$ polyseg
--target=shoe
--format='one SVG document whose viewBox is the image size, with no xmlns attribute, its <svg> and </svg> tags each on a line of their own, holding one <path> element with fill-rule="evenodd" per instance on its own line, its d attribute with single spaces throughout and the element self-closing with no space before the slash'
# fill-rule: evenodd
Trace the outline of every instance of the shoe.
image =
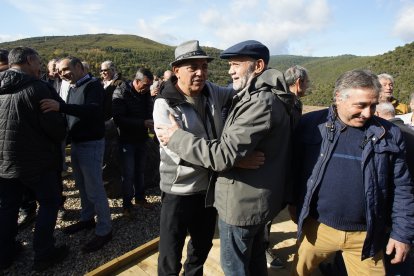
<svg viewBox="0 0 414 276">
<path fill-rule="evenodd" d="M 147 209 L 152 209 L 154 206 L 145 199 L 139 200 L 135 199 L 135 205 L 140 206 Z"/>
<path fill-rule="evenodd" d="M 124 207 L 123 210 L 123 216 L 129 218 L 131 218 L 133 214 L 132 212 L 133 210 L 132 211 L 132 206 L 128 206 L 130 207 Z"/>
<path fill-rule="evenodd" d="M 267 248 L 265 253 L 266 255 L 267 266 L 268 268 L 279 269 L 284 268 L 285 265 L 284 264 L 277 256 L 272 253 L 271 249 Z"/>
<path fill-rule="evenodd" d="M 18 229 L 21 230 L 22 230 L 26 228 L 32 224 L 35 221 L 36 217 L 36 209 L 28 211 L 22 211 L 22 209 L 19 213 L 18 222 Z"/>
<path fill-rule="evenodd" d="M 14 249 L 13 252 L 9 255 L 9 259 L 4 260 L 0 261 L 0 270 L 4 270 L 9 268 L 10 267 L 11 267 L 14 262 L 18 257 L 23 250 L 23 245 L 21 241 L 15 241 Z"/>
<path fill-rule="evenodd" d="M 68 246 L 64 245 L 60 245 L 62 246 L 56 247 L 54 248 L 50 254 L 46 257 L 40 260 L 35 258 L 33 266 L 33 270 L 37 272 L 40 272 L 45 270 L 64 260 L 67 256 L 69 254 L 69 250 Z"/>
<path fill-rule="evenodd" d="M 93 218 L 92 220 L 84 221 L 79 221 L 63 229 L 63 233 L 70 235 L 85 229 L 91 229 L 95 227 L 95 221 Z"/>
<path fill-rule="evenodd" d="M 103 236 L 95 235 L 95 237 L 81 248 L 82 252 L 87 253 L 93 252 L 98 250 L 100 249 L 107 243 L 112 239 L 112 231 L 107 234 Z"/>
</svg>

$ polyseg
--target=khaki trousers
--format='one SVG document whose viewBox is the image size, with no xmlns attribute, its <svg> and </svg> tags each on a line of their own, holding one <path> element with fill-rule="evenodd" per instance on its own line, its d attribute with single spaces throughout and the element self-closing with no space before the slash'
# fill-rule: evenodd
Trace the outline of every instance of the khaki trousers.
<svg viewBox="0 0 414 276">
<path fill-rule="evenodd" d="M 309 218 L 304 222 L 302 239 L 298 241 L 298 251 L 294 258 L 291 275 L 310 275 L 317 268 L 319 264 L 337 251 L 342 251 L 347 272 L 349 276 L 378 275 L 385 276 L 385 270 L 383 262 L 383 251 L 379 252 L 373 257 L 361 261 L 361 254 L 363 245 L 366 235 L 366 231 L 340 231 L 319 222 L 313 219 Z"/>
</svg>

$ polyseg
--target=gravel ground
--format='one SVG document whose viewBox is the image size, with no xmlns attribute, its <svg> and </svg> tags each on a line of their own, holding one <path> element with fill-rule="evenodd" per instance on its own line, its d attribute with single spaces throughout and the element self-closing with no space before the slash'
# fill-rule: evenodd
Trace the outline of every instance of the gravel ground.
<svg viewBox="0 0 414 276">
<path fill-rule="evenodd" d="M 65 204 L 67 212 L 63 219 L 58 219 L 55 231 L 56 245 L 66 243 L 70 248 L 70 254 L 63 262 L 41 273 L 36 273 L 31 270 L 34 255 L 32 248 L 33 228 L 34 224 L 20 232 L 17 238 L 22 241 L 24 245 L 24 249 L 22 253 L 11 268 L 2 272 L 0 270 L 0 275 L 82 275 L 123 254 L 159 236 L 160 194 L 159 187 L 152 187 L 147 189 L 146 193 L 148 202 L 152 203 L 153 208 L 149 209 L 145 209 L 141 207 L 135 207 L 131 218 L 122 217 L 122 199 L 109 199 L 113 228 L 113 239 L 100 250 L 91 253 L 83 254 L 80 249 L 87 242 L 94 236 L 94 230 L 84 230 L 69 236 L 62 233 L 61 229 L 67 226 L 74 223 L 78 220 L 80 211 L 80 201 L 78 191 L 75 187 L 73 179 L 69 177 L 64 182 L 64 193 L 67 197 Z"/>
</svg>

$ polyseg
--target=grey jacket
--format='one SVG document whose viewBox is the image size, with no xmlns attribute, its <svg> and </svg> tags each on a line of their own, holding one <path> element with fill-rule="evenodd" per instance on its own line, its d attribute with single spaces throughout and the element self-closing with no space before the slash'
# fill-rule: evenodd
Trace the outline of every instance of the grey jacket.
<svg viewBox="0 0 414 276">
<path fill-rule="evenodd" d="M 288 95 L 284 78 L 281 72 L 273 69 L 268 69 L 252 81 L 248 88 L 240 92 L 235 96 L 220 139 L 208 140 L 180 129 L 176 131 L 166 146 L 187 162 L 208 168 L 220 172 L 215 188 L 215 200 L 214 205 L 217 209 L 221 219 L 230 225 L 246 226 L 264 223 L 272 219 L 280 210 L 284 203 L 285 188 L 289 174 L 289 167 L 291 152 L 291 126 L 290 117 L 285 106 L 275 93 Z M 266 158 L 264 165 L 255 170 L 244 169 L 233 167 L 236 161 L 252 152 L 254 150 L 263 151 Z"/>
<path fill-rule="evenodd" d="M 213 124 L 207 115 L 204 123 L 196 111 L 177 90 L 174 86 L 176 79 L 174 76 L 171 80 L 167 81 L 154 103 L 153 118 L 155 124 L 171 124 L 167 114 L 173 114 L 180 126 L 185 130 L 205 139 L 213 139 L 214 136 L 220 137 L 224 123 L 221 113 L 224 105 L 231 99 L 234 94 L 233 90 L 229 88 L 220 87 L 212 83 L 207 82 L 202 92 L 204 104 L 207 105 L 213 120 Z M 209 170 L 200 166 L 196 166 L 183 161 L 179 156 L 165 147 L 160 146 L 160 186 L 161 190 L 167 193 L 182 195 L 188 195 L 202 193 L 206 193 L 207 188 L 211 174 Z"/>
</svg>

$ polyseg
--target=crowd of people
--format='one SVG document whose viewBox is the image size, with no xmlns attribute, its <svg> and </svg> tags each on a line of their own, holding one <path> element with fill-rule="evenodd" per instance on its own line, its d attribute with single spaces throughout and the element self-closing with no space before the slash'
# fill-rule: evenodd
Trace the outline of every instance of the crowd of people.
<svg viewBox="0 0 414 276">
<path fill-rule="evenodd" d="M 120 185 L 124 217 L 131 217 L 134 207 L 151 208 L 145 197 L 144 170 L 147 158 L 147 144 L 152 132 L 160 148 L 160 177 L 161 201 L 158 275 L 179 275 L 183 269 L 186 275 L 203 275 L 203 267 L 210 251 L 217 222 L 220 236 L 220 263 L 225 275 L 267 275 L 267 269 L 285 267 L 271 248 L 269 238 L 272 221 L 284 207 L 288 209 L 292 220 L 297 224 L 297 248 L 290 275 L 309 275 L 318 268 L 326 275 L 410 275 L 409 249 L 414 237 L 414 192 L 412 175 L 414 171 L 414 122 L 413 117 L 414 93 L 409 106 L 394 98 L 394 79 L 388 74 L 377 75 L 368 70 L 351 70 L 338 77 L 333 93 L 333 103 L 329 108 L 304 114 L 301 99 L 311 84 L 306 68 L 296 65 L 283 72 L 269 67 L 269 49 L 259 41 L 249 40 L 238 43 L 221 52 L 220 58 L 228 61 L 231 84 L 223 87 L 208 81 L 208 66 L 214 59 L 201 48 L 197 39 L 176 46 L 174 59 L 162 77 L 156 76 L 147 68 L 138 68 L 132 81 L 124 79 L 112 61 L 102 61 L 99 78 L 91 75 L 87 63 L 76 57 L 64 57 L 50 60 L 47 65 L 48 74 L 41 75 L 41 57 L 33 48 L 23 47 L 0 51 L 0 119 L 2 126 L 0 132 L 0 270 L 11 266 L 22 250 L 22 245 L 16 238 L 19 227 L 32 218 L 36 219 L 33 240 L 34 257 L 33 270 L 42 271 L 64 260 L 70 249 L 64 244 L 56 245 L 53 233 L 57 218 L 65 213 L 62 176 L 66 176 L 65 149 L 69 144 L 73 177 L 81 199 L 81 208 L 77 222 L 63 229 L 64 234 L 71 235 L 86 229 L 94 229 L 96 235 L 80 249 L 85 254 L 99 250 L 112 240 L 112 225 L 105 183 L 112 183 Z M 186 235 L 190 236 L 185 264 L 180 263 Z M 326 263 L 327 258 L 335 254 L 335 263 Z"/>
</svg>

